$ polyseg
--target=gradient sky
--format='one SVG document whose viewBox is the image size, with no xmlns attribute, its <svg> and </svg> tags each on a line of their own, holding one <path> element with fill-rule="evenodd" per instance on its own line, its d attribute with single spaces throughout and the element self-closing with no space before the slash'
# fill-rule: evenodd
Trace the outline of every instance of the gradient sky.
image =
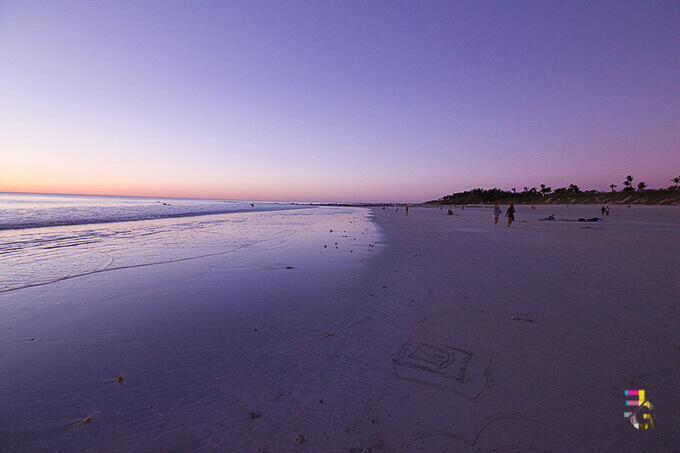
<svg viewBox="0 0 680 453">
<path fill-rule="evenodd" d="M 520 188 L 544 183 L 555 188 L 575 183 L 584 188 L 607 189 L 630 174 L 654 187 L 667 187 L 680 172 L 680 2 L 676 1 L 528 1 L 404 2 L 382 1 L 267 1 L 35 2 L 0 1 L 0 191 L 113 194 L 279 200 L 340 201 L 422 201 L 474 187 Z"/>
</svg>

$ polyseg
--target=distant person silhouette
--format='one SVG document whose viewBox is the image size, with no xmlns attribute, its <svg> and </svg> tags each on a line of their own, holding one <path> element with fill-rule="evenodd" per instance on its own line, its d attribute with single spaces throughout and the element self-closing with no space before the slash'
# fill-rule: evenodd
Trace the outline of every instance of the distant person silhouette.
<svg viewBox="0 0 680 453">
<path fill-rule="evenodd" d="M 514 215 L 515 211 L 514 204 L 511 204 L 507 210 L 505 214 L 508 220 L 507 228 L 508 227 L 509 228 L 514 220 Z"/>
<path fill-rule="evenodd" d="M 495 204 L 493 211 L 494 225 L 496 228 L 498 221 L 500 214 L 501 216 L 502 211 L 498 204 Z"/>
<path fill-rule="evenodd" d="M 606 210 L 605 206 L 602 206 L 601 211 L 601 213 L 604 217 Z"/>
</svg>

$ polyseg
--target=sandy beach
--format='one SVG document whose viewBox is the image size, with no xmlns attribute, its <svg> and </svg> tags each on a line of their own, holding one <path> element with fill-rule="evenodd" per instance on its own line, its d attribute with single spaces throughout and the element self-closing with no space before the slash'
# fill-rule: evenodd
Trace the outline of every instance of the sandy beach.
<svg viewBox="0 0 680 453">
<path fill-rule="evenodd" d="M 680 208 L 676 207 L 615 206 L 603 222 L 566 221 L 600 216 L 599 206 L 519 206 L 513 228 L 494 227 L 490 207 L 456 208 L 452 217 L 435 208 L 412 207 L 408 213 L 380 208 L 345 210 L 313 224 L 304 234 L 291 235 L 273 245 L 261 242 L 226 253 L 97 273 L 0 293 L 0 451 L 598 451 L 671 451 L 680 449 L 676 427 L 680 425 L 680 311 L 677 304 L 680 261 Z M 654 409 L 656 429 L 636 430 L 624 416 L 626 389 L 645 389 Z M 537 220 L 554 213 L 555 223 Z"/>
</svg>

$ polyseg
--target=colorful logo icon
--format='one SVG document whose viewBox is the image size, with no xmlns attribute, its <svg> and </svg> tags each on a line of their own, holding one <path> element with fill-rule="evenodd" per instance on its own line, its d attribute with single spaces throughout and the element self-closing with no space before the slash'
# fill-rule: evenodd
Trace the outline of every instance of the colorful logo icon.
<svg viewBox="0 0 680 453">
<path fill-rule="evenodd" d="M 624 412 L 624 417 L 628 418 L 633 426 L 637 429 L 654 429 L 654 415 L 652 414 L 653 406 L 645 397 L 645 390 L 625 390 L 625 396 L 636 396 L 638 399 L 626 400 L 626 405 L 637 407 L 631 412 Z"/>
</svg>

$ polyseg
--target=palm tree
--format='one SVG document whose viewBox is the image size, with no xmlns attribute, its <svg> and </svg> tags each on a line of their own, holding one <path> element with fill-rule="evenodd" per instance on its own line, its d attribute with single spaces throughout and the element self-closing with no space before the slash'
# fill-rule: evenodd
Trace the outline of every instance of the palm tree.
<svg viewBox="0 0 680 453">
<path fill-rule="evenodd" d="M 567 190 L 567 192 L 572 193 L 580 193 L 581 191 L 579 187 L 575 184 L 570 184 Z"/>
<path fill-rule="evenodd" d="M 612 193 L 613 191 L 614 193 L 617 186 L 616 184 L 610 184 L 611 189 Z"/>
<path fill-rule="evenodd" d="M 632 186 L 632 182 L 634 178 L 632 175 L 627 175 L 627 176 L 624 182 L 623 183 L 625 187 L 624 190 L 627 191 L 634 190 Z"/>
<path fill-rule="evenodd" d="M 671 179 L 671 180 L 674 184 L 676 188 L 680 185 L 680 176 L 676 177 Z"/>
<path fill-rule="evenodd" d="M 638 189 L 639 191 L 643 191 L 647 186 L 648 185 L 644 182 L 639 182 L 638 185 Z"/>
</svg>

